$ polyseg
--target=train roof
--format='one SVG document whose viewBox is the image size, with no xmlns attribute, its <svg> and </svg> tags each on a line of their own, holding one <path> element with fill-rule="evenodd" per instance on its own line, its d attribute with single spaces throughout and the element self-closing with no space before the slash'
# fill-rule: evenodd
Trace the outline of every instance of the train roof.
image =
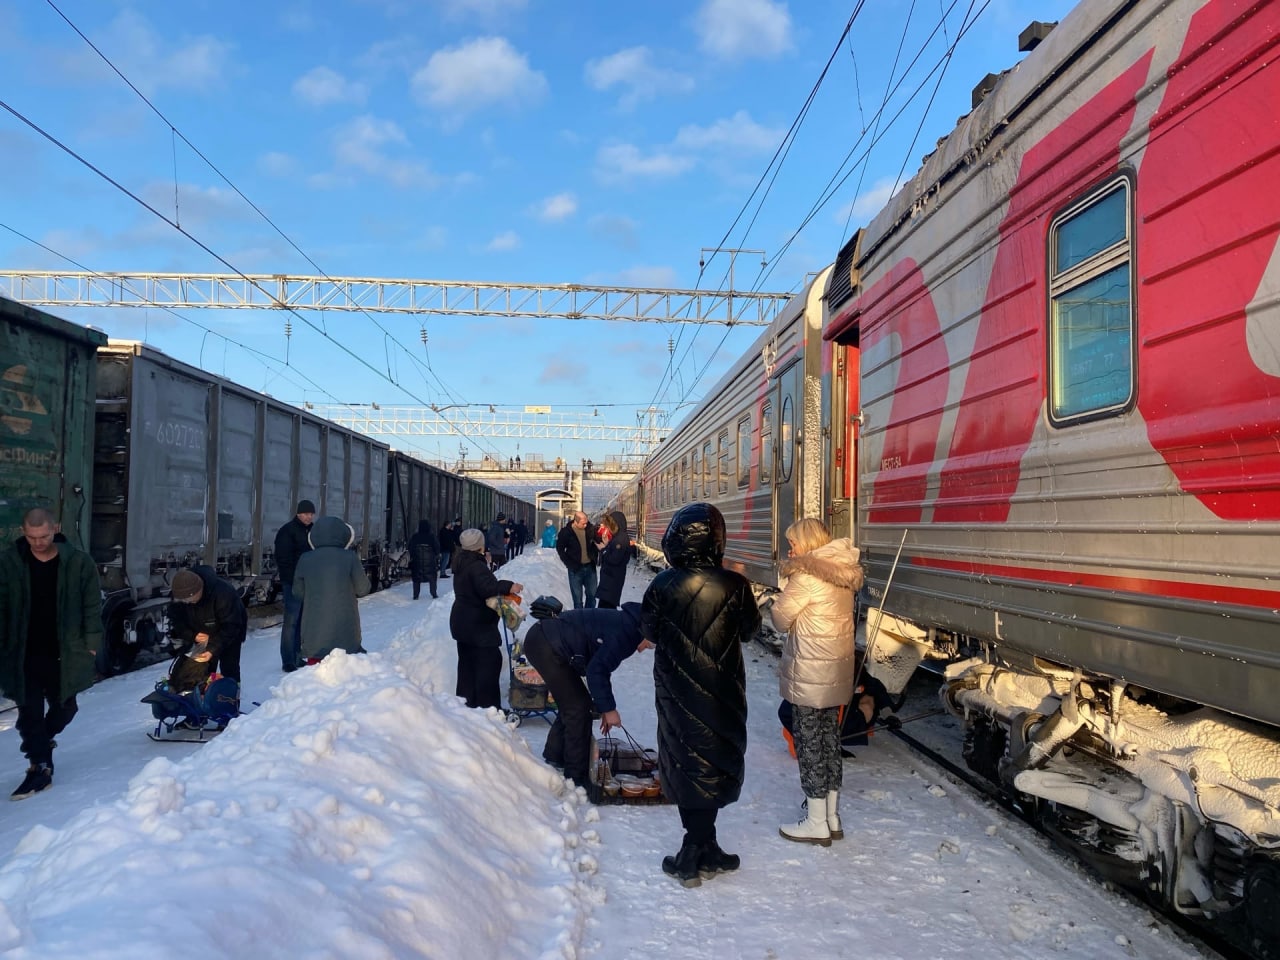
<svg viewBox="0 0 1280 960">
<path fill-rule="evenodd" d="M 867 226 L 860 250 L 860 263 L 875 255 L 879 248 L 906 222 L 929 216 L 932 210 L 946 201 L 949 182 L 974 165 L 986 162 L 985 152 L 992 141 L 1034 103 L 1046 87 L 1061 77 L 1117 16 L 1133 5 L 1131 0 L 1089 0 L 1078 4 L 1017 64 L 998 76 L 980 104 L 959 119 L 954 130 L 940 141 L 934 151 L 925 157 L 917 174 L 897 192 Z M 1151 15 L 1155 15 L 1164 4 L 1151 4 Z"/>
<path fill-rule="evenodd" d="M 0 297 L 0 318 L 17 320 L 28 326 L 52 335 L 98 347 L 108 342 L 108 336 L 99 330 L 71 322 L 44 311 L 4 297 Z"/>
</svg>

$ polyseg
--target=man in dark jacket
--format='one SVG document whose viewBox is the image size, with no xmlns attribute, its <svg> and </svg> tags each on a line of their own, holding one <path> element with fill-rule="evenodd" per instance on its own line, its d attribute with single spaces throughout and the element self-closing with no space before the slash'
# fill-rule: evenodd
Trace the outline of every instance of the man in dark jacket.
<svg viewBox="0 0 1280 960">
<path fill-rule="evenodd" d="M 652 645 L 642 638 L 640 626 L 641 603 L 626 603 L 619 609 L 583 609 L 566 611 L 562 616 L 538 621 L 530 629 L 522 646 L 526 657 L 541 676 L 559 709 L 542 754 L 551 765 L 562 766 L 566 777 L 585 787 L 589 773 L 591 707 L 601 714 L 601 732 L 622 725 L 611 686 L 611 674 L 627 657 Z"/>
<path fill-rule="evenodd" d="M 240 661 L 241 649 L 247 633 L 247 612 L 239 592 L 229 583 L 219 578 L 211 567 L 199 565 L 179 571 L 174 575 L 170 588 L 172 600 L 169 609 L 171 636 L 189 647 L 197 647 L 197 652 L 190 658 L 199 663 L 208 663 L 212 669 L 240 683 L 241 679 Z M 198 644 L 204 644 L 203 652 L 198 649 Z"/>
<path fill-rule="evenodd" d="M 312 501 L 304 499 L 298 502 L 295 517 L 280 528 L 275 537 L 274 556 L 283 591 L 284 616 L 281 633 L 281 659 L 283 672 L 291 672 L 300 665 L 300 630 L 301 600 L 293 594 L 293 581 L 297 563 L 302 554 L 312 549 L 308 537 L 315 515 L 315 507 Z"/>
<path fill-rule="evenodd" d="M 561 530 L 556 541 L 557 553 L 567 570 L 572 601 L 574 609 L 594 607 L 597 587 L 596 563 L 598 555 L 599 543 L 596 529 L 588 527 L 588 516 L 580 510 L 574 514 L 572 521 Z"/>
<path fill-rule="evenodd" d="M 295 588 L 303 601 L 301 632 L 301 654 L 305 663 L 316 663 L 337 648 L 350 653 L 363 653 L 358 599 L 370 593 L 371 584 L 358 553 L 352 549 L 356 539 L 354 529 L 340 517 L 324 516 L 317 520 L 310 535 L 313 550 L 300 560 L 295 577 Z"/>
<path fill-rule="evenodd" d="M 11 795 L 12 800 L 23 799 L 52 786 L 54 737 L 64 730 L 78 710 L 76 695 L 92 686 L 95 678 L 95 654 L 103 641 L 99 579 L 92 558 L 61 538 L 52 514 L 39 508 L 27 511 L 22 524 L 23 536 L 0 553 L 0 691 L 18 705 L 16 724 L 29 765 L 25 779 Z"/>
<path fill-rule="evenodd" d="M 502 642 L 498 627 L 499 615 L 484 602 L 489 598 L 521 593 L 522 584 L 495 578 L 485 560 L 485 535 L 476 529 L 466 529 L 460 536 L 460 548 L 454 560 L 454 602 L 450 612 L 450 630 L 457 646 L 458 658 L 456 695 L 464 699 L 467 707 L 500 707 L 500 678 L 503 660 L 501 648 Z"/>
<path fill-rule="evenodd" d="M 439 550 L 439 578 L 444 579 L 450 578 L 449 569 L 452 556 L 457 544 L 457 531 L 452 521 L 447 521 L 440 529 L 438 538 Z"/>
<path fill-rule="evenodd" d="M 419 599 L 422 581 L 426 581 L 429 586 L 430 596 L 434 599 L 438 598 L 437 587 L 439 546 L 432 521 L 423 518 L 419 524 L 417 532 L 408 541 L 408 549 L 413 590 L 412 595 L 413 599 Z"/>
<path fill-rule="evenodd" d="M 494 521 L 490 523 L 485 533 L 485 548 L 489 556 L 491 569 L 496 570 L 507 562 L 507 545 L 511 534 L 504 513 L 498 512 Z"/>
<path fill-rule="evenodd" d="M 615 608 L 619 606 L 627 568 L 632 556 L 632 546 L 625 516 L 621 511 L 613 511 L 606 516 L 604 525 L 611 533 L 610 540 L 599 553 L 599 582 L 595 596 L 598 607 Z"/>
<path fill-rule="evenodd" d="M 756 635 L 762 620 L 749 582 L 742 575 L 722 568 L 726 534 L 723 516 L 711 503 L 692 503 L 680 509 L 672 519 L 661 543 L 669 567 L 654 578 L 643 599 L 642 631 L 655 645 L 654 675 L 658 725 L 659 766 L 664 793 L 677 804 L 685 833 L 680 852 L 663 860 L 663 870 L 687 886 L 698 886 L 700 877 L 738 868 L 739 857 L 725 853 L 717 843 L 715 822 L 719 809 L 738 800 L 743 781 L 747 710 L 743 645 Z"/>
</svg>

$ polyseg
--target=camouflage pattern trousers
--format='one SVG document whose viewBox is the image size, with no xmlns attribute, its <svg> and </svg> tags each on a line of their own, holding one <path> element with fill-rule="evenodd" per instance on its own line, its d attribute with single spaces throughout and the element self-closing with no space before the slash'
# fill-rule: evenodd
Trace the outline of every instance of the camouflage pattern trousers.
<svg viewBox="0 0 1280 960">
<path fill-rule="evenodd" d="M 825 798 L 829 791 L 842 789 L 843 762 L 840 746 L 840 707 L 818 708 L 795 705 L 793 709 L 793 735 L 799 767 L 802 789 L 806 797 Z"/>
</svg>

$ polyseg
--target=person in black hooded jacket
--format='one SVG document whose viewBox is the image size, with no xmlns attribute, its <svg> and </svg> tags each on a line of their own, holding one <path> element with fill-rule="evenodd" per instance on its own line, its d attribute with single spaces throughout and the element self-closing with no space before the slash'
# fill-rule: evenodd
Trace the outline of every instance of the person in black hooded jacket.
<svg viewBox="0 0 1280 960">
<path fill-rule="evenodd" d="M 414 600 L 419 599 L 422 581 L 427 581 L 432 599 L 438 598 L 437 587 L 437 580 L 439 573 L 439 545 L 432 521 L 423 518 L 419 524 L 417 532 L 408 540 L 408 549 L 413 590 L 412 595 Z"/>
<path fill-rule="evenodd" d="M 747 710 L 743 645 L 755 636 L 762 622 L 749 580 L 721 567 L 726 539 L 724 518 L 714 505 L 694 502 L 677 511 L 663 536 L 662 547 L 669 566 L 652 581 L 643 598 L 642 632 L 655 645 L 654 674 L 658 727 L 659 768 L 664 791 L 677 805 L 685 834 L 679 853 L 663 858 L 662 869 L 686 886 L 698 886 L 701 878 L 739 867 L 740 857 L 725 853 L 717 843 L 715 822 L 719 809 L 737 800 L 743 784 Z"/>
</svg>

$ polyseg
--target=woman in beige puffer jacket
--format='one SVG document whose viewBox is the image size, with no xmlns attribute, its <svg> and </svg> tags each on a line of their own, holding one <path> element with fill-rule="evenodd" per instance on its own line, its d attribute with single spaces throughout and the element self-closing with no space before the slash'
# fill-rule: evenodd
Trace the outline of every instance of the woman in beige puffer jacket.
<svg viewBox="0 0 1280 960">
<path fill-rule="evenodd" d="M 832 540 L 823 523 L 808 517 L 791 525 L 786 532 L 792 555 L 780 570 L 787 583 L 770 610 L 774 627 L 787 633 L 780 669 L 780 694 L 793 704 L 793 735 L 806 804 L 806 819 L 780 827 L 780 834 L 787 839 L 824 845 L 843 836 L 837 812 L 843 762 L 840 750 L 840 709 L 850 703 L 854 678 L 855 595 L 864 579 L 858 551 L 848 539 Z"/>
</svg>

